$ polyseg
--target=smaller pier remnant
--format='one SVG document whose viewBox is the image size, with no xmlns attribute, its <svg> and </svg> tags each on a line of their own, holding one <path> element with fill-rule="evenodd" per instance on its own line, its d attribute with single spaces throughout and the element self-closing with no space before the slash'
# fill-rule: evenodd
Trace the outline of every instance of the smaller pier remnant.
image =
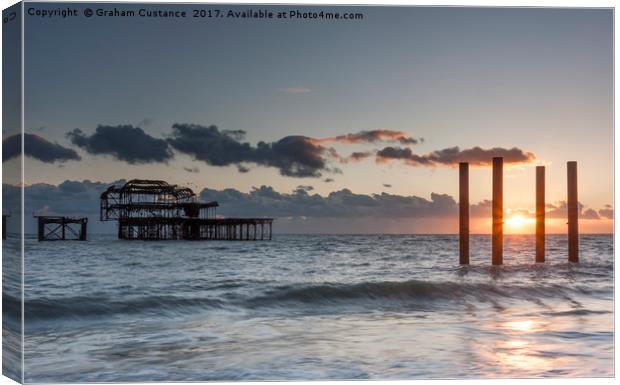
<svg viewBox="0 0 620 385">
<path fill-rule="evenodd" d="M 541 263 L 545 262 L 545 166 L 537 166 L 536 169 L 536 262 Z"/>
<path fill-rule="evenodd" d="M 7 228 L 7 218 L 11 216 L 11 215 L 7 213 L 8 214 L 3 213 L 2 216 L 2 239 L 5 240 L 6 240 Z"/>
<path fill-rule="evenodd" d="M 76 240 L 81 241 L 86 241 L 88 218 L 77 218 L 58 216 L 35 216 L 38 220 L 38 241 Z"/>
<path fill-rule="evenodd" d="M 578 205 L 577 178 L 577 161 L 567 161 L 567 200 L 568 222 L 568 258 L 569 262 L 579 262 L 578 243 L 578 216 L 579 212 Z"/>
<path fill-rule="evenodd" d="M 503 157 L 494 157 L 492 161 L 492 181 L 493 185 L 492 194 L 492 265 L 503 265 Z"/>
<path fill-rule="evenodd" d="M 469 165 L 466 161 L 459 163 L 459 264 L 469 264 Z"/>
</svg>

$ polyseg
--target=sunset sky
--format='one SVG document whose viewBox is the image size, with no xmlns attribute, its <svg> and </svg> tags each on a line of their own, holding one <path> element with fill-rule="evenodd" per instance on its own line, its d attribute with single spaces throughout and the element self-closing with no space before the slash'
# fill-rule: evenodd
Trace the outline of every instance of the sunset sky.
<svg viewBox="0 0 620 385">
<path fill-rule="evenodd" d="M 562 202 L 566 200 L 566 160 L 579 163 L 579 201 L 583 204 L 581 232 L 612 232 L 613 192 L 612 41 L 613 16 L 611 9 L 407 8 L 348 7 L 347 11 L 364 13 L 363 21 L 193 19 L 87 18 L 48 19 L 25 16 L 25 131 L 34 136 L 26 137 L 26 182 L 33 196 L 49 188 L 55 193 L 33 198 L 25 211 L 83 212 L 96 218 L 100 188 L 119 179 L 162 179 L 191 187 L 204 198 L 219 199 L 223 215 L 244 215 L 238 205 L 255 201 L 252 214 L 277 215 L 281 231 L 457 233 L 458 160 L 486 163 L 494 155 L 505 155 L 504 204 L 509 218 L 520 212 L 521 218 L 507 220 L 505 232 L 533 232 L 535 165 L 547 165 L 548 232 L 565 232 Z M 491 226 L 484 201 L 491 199 L 491 171 L 486 165 L 471 165 L 472 233 L 489 233 Z M 11 158 L 10 141 L 20 127 L 8 127 L 4 121 L 4 183 L 18 184 L 17 158 Z M 58 186 L 67 180 L 102 184 L 71 183 L 72 204 Z M 301 7 L 268 7 L 275 11 Z M 332 13 L 343 8 L 319 7 Z M 44 9 L 44 3 L 26 5 Z M 229 188 L 248 195 L 233 195 Z M 122 9 L 142 8 L 123 4 Z M 253 7 L 224 7 L 239 10 Z"/>
</svg>

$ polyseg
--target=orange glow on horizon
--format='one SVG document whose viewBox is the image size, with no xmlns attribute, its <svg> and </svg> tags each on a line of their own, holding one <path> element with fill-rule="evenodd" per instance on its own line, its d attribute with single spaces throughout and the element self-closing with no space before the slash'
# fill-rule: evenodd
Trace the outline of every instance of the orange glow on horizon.
<svg viewBox="0 0 620 385">
<path fill-rule="evenodd" d="M 521 214 L 507 215 L 504 220 L 504 234 L 535 234 L 535 229 L 536 221 L 534 217 L 527 217 Z M 580 234 L 613 234 L 613 220 L 604 218 L 593 220 L 579 218 L 579 228 Z M 545 230 L 546 234 L 567 234 L 567 218 L 545 218 Z M 483 217 L 471 218 L 470 227 L 471 234 L 490 234 L 492 226 L 490 217 Z M 455 233 L 458 233 L 458 228 L 455 228 Z M 518 216 L 522 218 L 514 218 Z"/>
</svg>

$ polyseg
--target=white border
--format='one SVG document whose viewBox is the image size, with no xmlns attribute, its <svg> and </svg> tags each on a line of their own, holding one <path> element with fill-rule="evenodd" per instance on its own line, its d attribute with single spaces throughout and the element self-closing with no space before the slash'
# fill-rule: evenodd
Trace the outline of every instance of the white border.
<svg viewBox="0 0 620 385">
<path fill-rule="evenodd" d="M 557 7 L 570 8 L 574 7 L 603 8 L 615 8 L 617 1 L 603 0 L 592 0 L 588 1 L 568 0 L 559 1 L 543 0 L 523 0 L 519 1 L 509 0 L 499 1 L 485 0 L 477 0 L 469 1 L 465 0 L 423 1 L 410 0 L 406 1 L 400 0 L 356 0 L 316 0 L 310 1 L 290 0 L 286 1 L 278 0 L 259 1 L 261 0 L 198 1 L 152 0 L 143 2 L 135 1 L 101 1 L 91 0 L 81 1 L 69 0 L 60 2 L 91 3 L 112 2 L 125 3 L 176 3 L 187 4 L 191 3 L 216 4 L 302 4 L 333 5 L 386 6 L 447 6 L 488 7 Z M 486 384 L 493 385 L 497 384 L 550 383 L 571 385 L 588 383 L 588 385 L 609 384 L 613 383 L 614 379 L 595 378 L 597 379 L 542 379 L 538 380 L 526 379 L 450 380 L 424 380 L 372 381 L 373 384 L 381 385 L 396 384 L 432 384 L 436 385 L 473 384 L 482 381 Z M 614 126 L 614 211 L 619 192 L 616 186 L 618 179 L 618 160 L 615 156 L 615 150 L 620 143 L 620 139 L 615 135 L 615 116 L 618 108 L 615 97 L 615 90 L 618 82 L 615 73 L 617 69 L 616 52 L 615 47 L 618 40 L 618 32 L 615 28 L 615 14 L 614 17 L 614 114 L 613 118 Z M 344 384 L 352 381 L 311 381 L 306 383 L 320 385 L 331 384 Z M 23 62 L 24 58 L 23 42 L 24 23 L 22 11 L 22 91 L 24 84 Z M 0 0 L 0 6 L 4 9 L 16 3 L 14 0 Z M 618 287 L 618 266 L 614 262 L 614 288 Z M 0 385 L 16 383 L 6 377 L 0 376 Z M 280 382 L 242 382 L 249 385 L 278 384 Z M 24 232 L 24 198 L 22 189 L 22 235 Z M 614 252 L 620 236 L 616 231 L 614 220 Z M 24 92 L 22 92 L 22 133 L 24 129 Z M 24 283 L 24 259 L 22 254 L 22 288 Z M 22 293 L 22 331 L 24 327 L 23 291 Z M 614 330 L 618 331 L 618 321 L 614 312 Z M 22 180 L 25 180 L 24 161 L 22 155 Z M 617 332 L 614 336 L 614 347 L 619 346 Z M 222 384 L 239 385 L 241 382 L 217 382 Z M 52 2 L 43 0 L 31 0 L 27 2 Z M 22 379 L 24 369 L 23 354 L 22 350 Z M 192 383 L 174 383 L 176 384 L 196 384 Z M 24 342 L 22 333 L 22 348 Z M 148 383 L 133 383 L 139 385 Z M 614 358 L 617 357 L 614 349 Z M 22 251 L 24 246 L 22 238 Z M 295 383 L 305 383 L 307 382 L 291 382 Z M 0 49 L 0 61 L 2 56 Z M 0 167 L 0 178 L 2 172 Z"/>
</svg>

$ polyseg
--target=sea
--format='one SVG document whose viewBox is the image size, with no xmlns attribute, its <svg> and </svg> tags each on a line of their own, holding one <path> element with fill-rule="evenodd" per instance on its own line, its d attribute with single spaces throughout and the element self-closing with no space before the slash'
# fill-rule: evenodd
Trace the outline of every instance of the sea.
<svg viewBox="0 0 620 385">
<path fill-rule="evenodd" d="M 243 242 L 217 241 L 123 241 L 107 235 L 92 235 L 88 241 L 38 242 L 33 236 L 25 240 L 24 380 L 28 382 L 106 382 L 279 380 L 436 379 L 571 377 L 609 377 L 614 375 L 614 282 L 613 237 L 609 235 L 581 235 L 579 263 L 567 263 L 567 236 L 547 235 L 545 263 L 535 264 L 533 235 L 506 235 L 504 239 L 504 266 L 491 266 L 491 236 L 471 236 L 471 265 L 458 265 L 458 235 L 277 235 L 271 241 Z M 20 312 L 18 287 L 4 285 L 3 308 Z M 15 281 L 6 265 L 20 262 L 17 256 L 4 255 L 5 282 Z M 5 341 L 20 342 L 5 326 Z"/>
</svg>

